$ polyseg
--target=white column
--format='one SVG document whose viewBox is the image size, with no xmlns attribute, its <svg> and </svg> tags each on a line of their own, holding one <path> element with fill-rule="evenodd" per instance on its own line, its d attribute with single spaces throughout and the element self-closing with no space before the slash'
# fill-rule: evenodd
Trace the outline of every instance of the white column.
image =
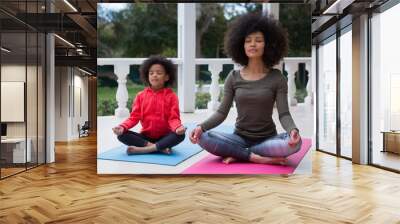
<svg viewBox="0 0 400 224">
<path fill-rule="evenodd" d="M 353 96 L 352 105 L 352 162 L 360 164 L 367 164 L 368 148 L 368 75 L 368 32 L 368 15 L 362 15 L 353 20 L 352 31 L 352 74 L 353 72 L 352 81 L 352 94 Z"/>
<path fill-rule="evenodd" d="M 46 163 L 51 163 L 55 162 L 55 146 L 54 142 L 55 134 L 55 42 L 53 33 L 46 34 L 46 59 L 47 63 L 46 70 L 46 83 L 47 87 L 46 92 L 47 103 L 46 108 Z M 46 6 L 50 8 L 49 12 L 53 12 L 54 10 L 52 5 L 49 1 Z"/>
<path fill-rule="evenodd" d="M 316 84 L 317 66 L 317 49 L 315 45 L 312 46 L 311 64 L 312 84 L 312 93 L 313 91 L 312 100 L 314 102 L 316 102 L 316 95 L 317 93 L 316 88 Z"/>
<path fill-rule="evenodd" d="M 194 112 L 195 108 L 195 47 L 196 39 L 195 41 L 196 29 L 196 18 L 195 3 L 178 3 L 178 56 L 182 61 L 182 65 L 178 69 L 178 92 L 180 111 L 183 112 Z"/>
<path fill-rule="evenodd" d="M 314 103 L 313 92 L 313 83 L 314 75 L 312 71 L 311 65 L 311 61 L 307 61 L 305 64 L 305 67 L 308 72 L 308 80 L 306 88 L 307 94 L 307 95 L 305 99 L 305 104 L 310 105 L 312 105 Z"/>
<path fill-rule="evenodd" d="M 295 106 L 297 105 L 297 101 L 295 98 L 296 89 L 295 82 L 295 77 L 294 73 L 298 70 L 298 63 L 296 62 L 285 62 L 285 70 L 287 71 L 288 75 L 288 101 L 290 106 Z"/>
<path fill-rule="evenodd" d="M 220 95 L 219 78 L 219 74 L 222 70 L 223 69 L 223 65 L 219 63 L 210 63 L 209 65 L 209 69 L 207 69 L 211 72 L 212 76 L 211 75 L 212 79 L 209 91 L 210 92 L 211 100 L 212 101 L 208 102 L 208 112 L 213 113 L 211 112 L 215 112 L 218 108 L 220 104 L 219 100 L 218 102 L 219 93 Z"/>
<path fill-rule="evenodd" d="M 116 94 L 116 99 L 118 104 L 118 108 L 116 109 L 115 110 L 115 116 L 119 118 L 125 118 L 129 116 L 129 111 L 127 107 L 128 95 L 128 93 L 126 85 L 127 80 L 127 76 L 129 73 L 129 64 L 125 63 L 115 63 L 114 66 L 114 72 L 117 76 L 118 78 L 117 83 L 118 81 L 118 86 Z"/>
</svg>

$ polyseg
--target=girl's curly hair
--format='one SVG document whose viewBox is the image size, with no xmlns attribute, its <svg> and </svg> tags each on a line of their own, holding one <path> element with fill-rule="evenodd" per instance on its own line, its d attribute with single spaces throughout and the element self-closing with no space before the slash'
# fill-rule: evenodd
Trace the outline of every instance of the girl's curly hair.
<svg viewBox="0 0 400 224">
<path fill-rule="evenodd" d="M 149 77 L 149 71 L 152 65 L 157 64 L 163 66 L 165 70 L 167 75 L 169 76 L 169 81 L 165 82 L 165 86 L 172 86 L 176 79 L 176 68 L 172 61 L 162 56 L 151 56 L 143 62 L 141 66 L 140 67 L 140 77 L 143 82 L 144 83 L 149 86 L 150 86 Z"/>
</svg>

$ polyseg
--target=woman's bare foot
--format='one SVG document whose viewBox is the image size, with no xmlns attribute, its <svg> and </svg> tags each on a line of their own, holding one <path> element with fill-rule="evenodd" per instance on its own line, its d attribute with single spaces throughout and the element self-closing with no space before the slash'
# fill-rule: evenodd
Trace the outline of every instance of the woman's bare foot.
<svg viewBox="0 0 400 224">
<path fill-rule="evenodd" d="M 232 163 L 238 160 L 234 159 L 236 158 L 231 157 L 227 157 L 223 159 L 222 162 L 226 164 Z"/>
<path fill-rule="evenodd" d="M 250 156 L 250 161 L 255 163 L 266 164 L 273 164 L 286 165 L 288 161 L 287 158 L 283 157 L 265 157 L 252 153 Z"/>
</svg>

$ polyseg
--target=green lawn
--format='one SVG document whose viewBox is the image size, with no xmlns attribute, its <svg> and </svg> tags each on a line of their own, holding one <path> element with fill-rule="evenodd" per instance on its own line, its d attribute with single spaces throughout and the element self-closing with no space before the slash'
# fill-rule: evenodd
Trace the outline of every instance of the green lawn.
<svg viewBox="0 0 400 224">
<path fill-rule="evenodd" d="M 113 115 L 114 111 L 117 107 L 116 95 L 117 87 L 110 87 L 98 86 L 97 89 L 97 112 L 98 116 L 104 116 Z M 128 100 L 127 105 L 129 109 L 133 100 L 138 92 L 144 89 L 144 85 L 140 85 L 130 82 L 127 83 L 128 95 Z"/>
<path fill-rule="evenodd" d="M 117 87 L 104 87 L 98 86 L 97 91 L 97 95 L 98 101 L 109 100 L 116 100 L 116 95 Z M 145 86 L 132 83 L 133 84 L 127 84 L 128 94 L 129 98 L 134 98 L 138 92 L 144 89 L 144 87 Z"/>
</svg>

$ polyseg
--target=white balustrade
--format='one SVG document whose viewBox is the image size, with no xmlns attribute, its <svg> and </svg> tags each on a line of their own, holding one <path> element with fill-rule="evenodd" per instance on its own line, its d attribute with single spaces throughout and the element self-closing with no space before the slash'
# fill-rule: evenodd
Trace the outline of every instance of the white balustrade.
<svg viewBox="0 0 400 224">
<path fill-rule="evenodd" d="M 295 97 L 296 90 L 295 81 L 295 74 L 294 74 L 298 69 L 298 63 L 290 62 L 285 62 L 285 70 L 287 71 L 288 75 L 288 102 L 290 106 L 295 106 L 297 105 L 297 101 Z"/>
<path fill-rule="evenodd" d="M 213 63 L 209 64 L 209 71 L 210 71 L 212 75 L 211 74 L 212 79 L 210 89 L 210 93 L 211 99 L 209 103 L 208 101 L 208 110 L 213 112 L 217 110 L 220 104 L 218 100 L 220 92 L 219 81 L 219 74 L 222 70 L 223 69 L 223 65 L 219 63 Z"/>
<path fill-rule="evenodd" d="M 114 66 L 114 72 L 117 76 L 118 87 L 117 89 L 116 98 L 118 106 L 115 110 L 115 116 L 122 118 L 129 116 L 130 104 L 127 108 L 128 93 L 126 85 L 129 69 L 131 65 L 141 65 L 146 58 L 98 58 L 98 65 L 110 65 Z M 196 65 L 208 65 L 211 76 L 211 84 L 209 90 L 211 97 L 208 107 L 209 112 L 213 112 L 217 110 L 220 102 L 218 100 L 222 86 L 224 86 L 219 84 L 219 74 L 223 69 L 223 65 L 228 64 L 233 64 L 235 69 L 240 69 L 240 65 L 235 64 L 230 58 L 219 59 L 215 58 L 198 58 L 194 60 Z M 309 79 L 307 87 L 308 96 L 313 96 L 313 88 L 312 81 L 313 75 L 311 69 L 311 58 L 285 58 L 284 61 L 286 70 L 288 73 L 288 101 L 291 106 L 295 106 L 297 103 L 295 96 L 296 91 L 294 74 L 297 70 L 299 63 L 306 63 L 306 69 L 309 73 Z M 178 65 L 178 73 L 180 73 L 183 60 L 179 58 L 170 58 L 174 64 Z M 179 74 L 176 77 L 185 79 L 187 75 Z M 306 98 L 306 102 L 313 102 L 312 98 L 310 99 Z M 282 63 L 275 67 L 281 69 Z M 195 71 L 188 73 L 194 76 L 195 75 Z M 178 96 L 180 91 L 184 91 L 178 88 Z"/>
<path fill-rule="evenodd" d="M 123 63 L 118 63 L 114 65 L 114 72 L 117 76 L 118 88 L 117 87 L 116 98 L 118 106 L 118 107 L 115 111 L 115 116 L 119 117 L 120 118 L 128 117 L 129 115 L 129 111 L 127 107 L 126 107 L 128 99 L 128 93 L 126 85 L 127 79 L 126 80 L 128 73 L 129 75 L 129 68 L 130 68 L 129 64 Z"/>
<path fill-rule="evenodd" d="M 304 103 L 308 105 L 310 105 L 314 103 L 313 96 L 313 79 L 311 67 L 311 62 L 307 62 L 305 65 L 307 66 L 305 67 L 308 72 L 308 80 L 306 88 L 307 92 L 307 95 L 305 99 L 304 98 Z"/>
<path fill-rule="evenodd" d="M 306 64 L 311 62 L 311 58 L 307 57 L 287 57 L 289 58 L 284 58 L 285 68 L 288 74 L 288 101 L 290 106 L 296 106 L 298 102 L 297 101 L 295 97 L 296 92 L 295 79 L 295 74 L 298 70 L 298 67 L 299 63 L 306 63 Z M 311 73 L 309 70 L 309 77 L 311 77 Z"/>
</svg>

